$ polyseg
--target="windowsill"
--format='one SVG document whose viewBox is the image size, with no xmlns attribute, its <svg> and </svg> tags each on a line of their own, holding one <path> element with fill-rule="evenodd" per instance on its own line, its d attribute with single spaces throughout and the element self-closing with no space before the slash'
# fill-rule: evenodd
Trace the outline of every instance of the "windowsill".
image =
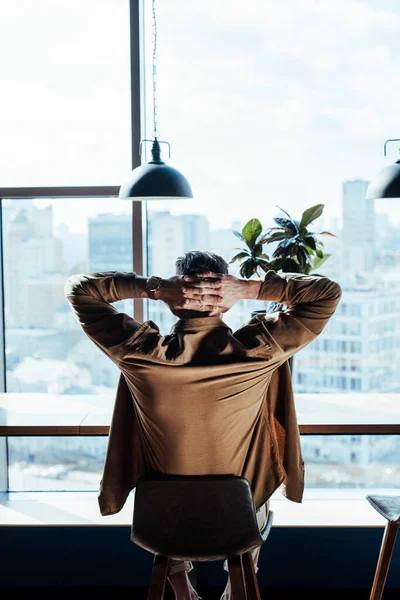
<svg viewBox="0 0 400 600">
<path fill-rule="evenodd" d="M 114 402 L 114 396 L 78 395 L 30 394 L 0 393 L 0 435 L 14 436 L 33 435 L 108 435 Z M 400 434 L 400 394 L 297 394 L 295 398 L 300 434 L 356 434 L 360 433 L 379 434 Z"/>
<path fill-rule="evenodd" d="M 134 493 L 130 494 L 123 509 L 115 515 L 103 517 L 99 511 L 96 492 L 10 492 L 0 494 L 0 526 L 130 526 L 132 518 Z M 305 498 L 301 505 L 285 499 L 279 492 L 271 498 L 271 509 L 274 513 L 274 527 L 285 528 L 297 528 L 304 527 L 318 528 L 323 527 L 348 528 L 352 527 L 359 528 L 384 527 L 387 521 L 376 512 L 364 498 L 330 498 L 326 495 L 322 502 L 320 498 Z M 388 494 L 387 490 L 380 493 Z"/>
</svg>

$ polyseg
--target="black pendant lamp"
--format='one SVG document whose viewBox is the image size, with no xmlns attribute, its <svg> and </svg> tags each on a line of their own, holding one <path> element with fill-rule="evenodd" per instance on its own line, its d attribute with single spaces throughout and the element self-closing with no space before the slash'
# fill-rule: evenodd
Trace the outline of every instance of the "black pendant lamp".
<svg viewBox="0 0 400 600">
<path fill-rule="evenodd" d="M 386 167 L 379 172 L 369 184 L 366 195 L 366 199 L 373 199 L 396 198 L 400 199 L 400 156 L 395 163 Z M 387 139 L 384 145 L 384 156 L 387 155 L 386 149 L 389 142 L 400 142 L 400 139 Z"/>
<path fill-rule="evenodd" d="M 119 193 L 119 198 L 136 201 L 159 200 L 190 199 L 194 196 L 190 185 L 186 178 L 177 170 L 161 160 L 160 144 L 167 144 L 170 158 L 170 146 L 168 142 L 158 141 L 159 132 L 157 128 L 157 117 L 156 59 L 157 37 L 157 27 L 155 9 L 155 0 L 152 0 L 153 51 L 152 73 L 153 77 L 153 134 L 154 140 L 141 140 L 139 151 L 141 157 L 144 142 L 152 142 L 152 160 L 145 164 L 134 169 L 129 178 L 121 187 Z"/>
</svg>

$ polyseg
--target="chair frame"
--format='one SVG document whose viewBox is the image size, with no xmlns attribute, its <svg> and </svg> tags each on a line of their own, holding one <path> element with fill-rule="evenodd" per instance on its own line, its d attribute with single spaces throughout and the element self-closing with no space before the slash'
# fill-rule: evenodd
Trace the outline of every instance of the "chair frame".
<svg viewBox="0 0 400 600">
<path fill-rule="evenodd" d="M 370 600 L 381 600 L 383 593 L 396 541 L 398 531 L 400 524 L 398 521 L 388 521 L 385 530 L 381 546 L 370 596 Z"/>
<path fill-rule="evenodd" d="M 232 592 L 234 600 L 261 600 L 260 593 L 251 550 L 247 552 L 228 558 L 228 569 Z M 147 600 L 163 600 L 166 586 L 169 563 L 169 558 L 159 555 L 155 555 L 153 565 Z"/>
</svg>

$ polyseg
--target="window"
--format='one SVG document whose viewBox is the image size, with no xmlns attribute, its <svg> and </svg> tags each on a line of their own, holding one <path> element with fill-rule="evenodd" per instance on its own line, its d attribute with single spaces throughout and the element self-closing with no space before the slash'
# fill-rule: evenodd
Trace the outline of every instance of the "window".
<svg viewBox="0 0 400 600">
<path fill-rule="evenodd" d="M 192 248 L 208 248 L 230 260 L 239 244 L 231 229 L 240 230 L 246 221 L 257 216 L 266 230 L 282 207 L 298 219 L 304 209 L 323 201 L 325 214 L 312 226 L 315 231 L 329 230 L 338 237 L 323 237 L 330 259 L 317 271 L 340 282 L 344 294 L 335 316 L 318 339 L 294 357 L 294 393 L 311 393 L 400 392 L 400 337 L 400 320 L 397 204 L 370 203 L 364 199 L 369 177 L 378 170 L 379 136 L 397 119 L 398 109 L 392 89 L 399 53 L 396 24 L 400 11 L 393 3 L 378 8 L 373 0 L 343 1 L 333 11 L 323 3 L 290 2 L 264 5 L 207 1 L 174 0 L 156 5 L 161 33 L 158 40 L 158 105 L 160 137 L 171 142 L 173 164 L 191 181 L 195 196 L 193 201 L 147 203 L 146 212 L 147 273 L 172 276 L 176 257 Z M 131 107 L 129 61 L 129 1 L 40 1 L 25 4 L 23 13 L 11 2 L 1 14 L 2 79 L 9 93 L 2 96 L 1 127 L 2 187 L 104 185 L 119 185 L 131 168 L 131 108 L 145 114 L 143 137 L 151 137 L 151 2 L 144 3 L 145 105 Z M 4 252 L 6 391 L 96 395 L 96 399 L 112 402 L 119 372 L 81 332 L 63 296 L 63 286 L 69 273 L 132 268 L 132 207 L 113 198 L 70 198 L 10 200 L 2 193 Z M 16 489 L 74 486 L 97 489 L 106 438 L 9 438 L 10 484 Z M 305 454 L 310 444 L 308 485 L 346 486 L 370 484 L 398 486 L 398 475 L 393 458 L 399 452 L 398 439 L 392 435 L 353 449 L 346 436 L 302 436 Z M 249 319 L 253 310 L 268 306 L 256 301 L 242 301 L 224 317 L 233 330 Z M 149 302 L 144 316 L 157 322 L 165 334 L 176 319 L 162 303 Z M 133 302 L 123 302 L 118 308 L 131 313 Z M 321 397 L 321 409 L 328 419 L 330 407 Z M 230 265 L 230 273 L 237 273 L 237 263 Z"/>
<path fill-rule="evenodd" d="M 70 275 L 81 272 L 97 272 L 113 270 L 132 271 L 132 226 L 131 205 L 115 199 L 57 199 L 53 200 L 3 200 L 4 280 L 5 297 L 6 383 L 8 392 L 37 392 L 63 394 L 112 394 L 118 382 L 119 370 L 82 332 L 71 309 L 64 296 L 65 282 Z M 127 300 L 115 304 L 116 308 L 132 314 L 134 302 Z"/>
<path fill-rule="evenodd" d="M 361 488 L 365 489 L 400 488 L 400 467 L 398 463 L 398 457 L 400 450 L 400 436 L 370 435 L 353 436 L 347 435 L 301 435 L 302 452 L 305 461 L 306 489 L 337 488 Z M 102 473 L 107 441 L 107 437 L 81 436 L 69 438 L 55 437 L 17 437 L 9 439 L 10 489 L 14 491 L 47 490 L 72 490 L 76 489 L 97 490 Z"/>
<path fill-rule="evenodd" d="M 306 489 L 315 488 L 331 488 L 350 489 L 361 488 L 366 489 L 377 488 L 400 488 L 400 470 L 396 456 L 399 451 L 400 436 L 370 435 L 353 436 L 339 435 L 327 435 L 315 436 L 301 435 L 301 442 L 302 450 L 305 463 L 305 481 Z"/>
<path fill-rule="evenodd" d="M 9 487 L 11 491 L 56 490 L 98 490 L 107 447 L 107 436 L 33 437 L 10 437 L 8 441 L 9 463 Z"/>
<path fill-rule="evenodd" d="M 106 2 L 71 0 L 35 0 L 35 2 L 3 2 L 0 32 L 0 56 L 3 88 L 8 92 L 1 97 L 0 126 L 2 142 L 0 146 L 1 187 L 85 185 L 116 185 L 131 169 L 130 141 L 129 2 L 125 0 Z"/>
<path fill-rule="evenodd" d="M 267 10 L 236 4 L 228 7 L 209 1 L 194 5 L 175 0 L 158 8 L 164 34 L 159 46 L 160 57 L 158 75 L 159 123 L 163 136 L 171 142 L 174 163 L 191 181 L 196 201 L 153 204 L 148 207 L 149 244 L 152 249 L 148 264 L 149 273 L 172 273 L 175 257 L 195 247 L 206 247 L 230 259 L 240 245 L 230 230 L 240 229 L 249 218 L 258 217 L 267 229 L 280 206 L 299 218 L 304 209 L 322 201 L 325 205 L 323 216 L 312 229 L 333 231 L 338 238 L 323 237 L 326 251 L 333 255 L 318 271 L 340 281 L 344 293 L 336 314 L 318 341 L 301 351 L 304 360 L 298 368 L 307 369 L 309 391 L 319 393 L 319 366 L 311 364 L 311 355 L 317 351 L 335 371 L 333 381 L 341 377 L 341 367 L 335 364 L 334 351 L 359 356 L 361 373 L 379 372 L 379 339 L 371 341 L 368 334 L 376 317 L 389 311 L 388 327 L 400 321 L 397 297 L 400 278 L 391 277 L 400 267 L 382 258 L 381 249 L 396 251 L 399 243 L 395 206 L 368 202 L 364 200 L 369 177 L 378 170 L 377 157 L 381 147 L 376 147 L 384 119 L 396 119 L 397 108 L 387 83 L 391 79 L 399 52 L 393 26 L 400 14 L 393 4 L 376 9 L 371 0 L 363 0 L 357 7 L 346 1 L 332 11 L 322 4 L 307 4 L 306 14 L 300 2 L 290 3 L 290 11 L 275 5 Z M 253 305 L 243 304 L 226 315 L 227 321 L 234 329 L 250 317 Z M 398 347 L 390 367 L 394 384 L 387 391 L 400 390 L 400 356 Z M 175 226 L 174 240 L 160 239 L 158 232 L 173 221 Z M 180 59 L 183 49 L 192 68 L 184 71 Z M 162 324 L 168 331 L 174 318 L 166 312 Z M 151 131 L 150 83 L 148 90 L 148 131 Z M 297 154 L 288 174 L 287 157 L 293 150 Z M 146 12 L 147 37 L 151 34 L 151 14 Z M 159 308 L 149 304 L 149 316 L 159 315 Z M 331 92 L 339 86 L 343 92 L 339 98 Z M 265 186 L 266 164 L 268 168 L 268 190 Z M 146 65 L 150 75 L 151 61 L 150 54 Z M 188 153 L 188 139 L 195 139 Z M 179 28 L 176 23 L 175 14 L 180 14 Z M 236 263 L 231 266 L 231 272 L 236 273 Z M 377 339 L 383 330 L 378 325 Z M 338 335 L 352 338 L 338 340 Z"/>
</svg>

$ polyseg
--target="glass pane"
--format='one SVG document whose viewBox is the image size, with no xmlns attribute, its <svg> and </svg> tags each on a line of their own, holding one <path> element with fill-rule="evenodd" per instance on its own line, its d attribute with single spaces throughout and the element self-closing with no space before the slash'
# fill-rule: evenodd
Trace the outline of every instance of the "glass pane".
<svg viewBox="0 0 400 600">
<path fill-rule="evenodd" d="M 0 186 L 118 185 L 131 170 L 130 127 L 129 3 L 125 0 L 110 0 L 103 2 L 92 0 L 59 0 L 55 3 L 51 0 L 21 0 L 17 2 L 3 2 L 1 8 L 0 43 L 0 69 L 2 76 L 2 88 L 7 91 L 1 95 L 0 126 L 1 133 L 0 162 L 2 166 Z"/>
<path fill-rule="evenodd" d="M 207 0 L 201 3 L 174 0 L 158 7 L 159 38 L 157 71 L 160 138 L 171 142 L 173 163 L 191 182 L 195 197 L 193 201 L 148 204 L 149 252 L 148 272 L 162 276 L 173 273 L 175 258 L 190 249 L 209 249 L 230 259 L 243 244 L 232 234 L 232 229 L 240 230 L 251 217 L 260 219 L 264 233 L 285 208 L 294 220 L 300 220 L 304 209 L 323 203 L 323 214 L 308 227 L 313 232 L 327 231 L 337 236 L 317 235 L 329 257 L 324 264 L 310 272 L 328 276 L 341 283 L 344 295 L 336 313 L 320 337 L 294 357 L 293 378 L 295 392 L 332 393 L 400 393 L 400 268 L 399 201 L 381 203 L 365 200 L 369 179 L 396 158 L 396 145 L 389 146 L 388 158 L 383 158 L 383 135 L 394 137 L 399 114 L 393 91 L 400 83 L 397 65 L 400 54 L 397 31 L 400 9 L 396 2 L 369 0 L 331 4 L 294 2 L 232 3 Z M 234 330 L 250 318 L 252 309 L 267 308 L 266 302 L 246 302 L 228 312 L 224 318 Z M 175 319 L 161 303 L 149 303 L 149 315 L 167 333 Z M 146 73 L 151 74 L 151 9 L 146 14 Z M 147 128 L 151 133 L 151 86 L 148 82 L 146 102 L 148 117 Z M 264 251 L 271 259 L 278 242 L 264 245 Z M 231 265 L 231 273 L 237 274 L 240 261 Z M 181 58 L 182 52 L 191 68 L 184 68 Z"/>
<path fill-rule="evenodd" d="M 302 435 L 301 440 L 303 456 L 305 463 L 305 489 L 352 489 L 356 488 L 369 489 L 400 489 L 400 467 L 398 463 L 398 458 L 400 451 L 400 435 Z"/>
<path fill-rule="evenodd" d="M 83 333 L 64 295 L 65 282 L 71 274 L 114 270 L 132 271 L 132 204 L 114 199 L 58 199 L 54 200 L 3 200 L 6 363 L 7 392 L 34 392 L 64 394 L 114 394 L 120 373 L 112 361 Z M 133 314 L 133 300 L 125 300 L 114 304 L 118 310 Z"/>
<path fill-rule="evenodd" d="M 8 437 L 9 473 L 9 487 L 10 491 L 73 490 L 98 490 L 106 452 L 107 442 L 107 436 L 42 437 Z"/>
<path fill-rule="evenodd" d="M 341 436 L 319 436 L 303 435 L 301 441 L 306 467 L 306 492 L 329 490 L 363 491 L 376 489 L 381 490 L 396 490 L 400 488 L 400 468 L 398 464 L 398 457 L 400 450 L 400 436 L 369 435 Z M 72 437 L 8 437 L 10 491 L 48 490 L 98 490 L 104 462 L 107 442 L 107 436 L 76 436 Z"/>
</svg>

